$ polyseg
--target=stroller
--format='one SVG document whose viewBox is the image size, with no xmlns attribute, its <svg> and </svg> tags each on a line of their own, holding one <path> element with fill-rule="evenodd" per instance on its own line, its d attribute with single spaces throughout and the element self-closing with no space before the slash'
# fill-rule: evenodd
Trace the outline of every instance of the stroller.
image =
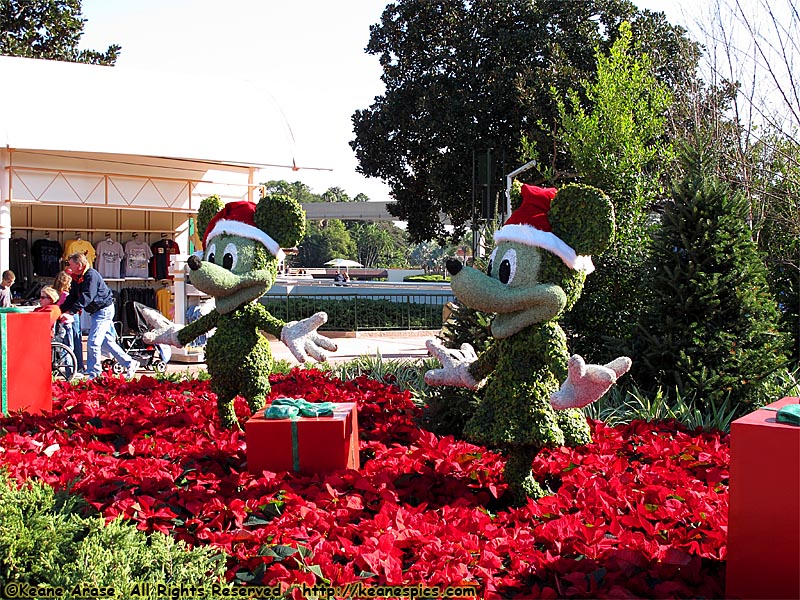
<svg viewBox="0 0 800 600">
<path fill-rule="evenodd" d="M 171 350 L 169 346 L 161 344 L 147 344 L 141 336 L 150 329 L 143 315 L 144 310 L 154 310 L 141 303 L 133 301 L 127 301 L 123 307 L 127 328 L 123 327 L 121 323 L 116 322 L 118 343 L 125 352 L 140 363 L 141 367 L 162 374 L 166 372 L 167 364 L 171 356 Z M 111 357 L 103 361 L 104 370 L 109 370 L 116 374 L 120 374 L 125 371 L 124 367 Z"/>
</svg>

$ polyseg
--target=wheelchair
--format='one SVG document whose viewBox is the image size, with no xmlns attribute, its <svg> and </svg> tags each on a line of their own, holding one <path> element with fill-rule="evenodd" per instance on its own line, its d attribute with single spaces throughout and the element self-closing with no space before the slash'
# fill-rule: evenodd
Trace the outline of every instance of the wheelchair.
<svg viewBox="0 0 800 600">
<path fill-rule="evenodd" d="M 76 356 L 71 348 L 59 340 L 64 339 L 64 326 L 59 323 L 56 329 L 56 334 L 51 341 L 51 373 L 53 381 L 70 381 L 76 374 L 78 369 Z"/>
</svg>

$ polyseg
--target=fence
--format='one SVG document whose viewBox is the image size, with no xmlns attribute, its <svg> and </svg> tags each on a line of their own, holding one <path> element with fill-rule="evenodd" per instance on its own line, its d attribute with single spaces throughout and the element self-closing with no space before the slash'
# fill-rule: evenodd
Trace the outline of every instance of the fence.
<svg viewBox="0 0 800 600">
<path fill-rule="evenodd" d="M 262 297 L 260 302 L 265 305 L 271 314 L 288 322 L 306 318 L 319 311 L 328 313 L 328 322 L 320 329 L 325 330 L 357 331 L 362 330 L 399 330 L 436 329 L 441 328 L 444 304 L 454 299 L 452 293 L 443 292 L 433 293 L 348 293 L 344 292 L 303 294 L 296 291 L 291 294 L 268 294 Z"/>
</svg>

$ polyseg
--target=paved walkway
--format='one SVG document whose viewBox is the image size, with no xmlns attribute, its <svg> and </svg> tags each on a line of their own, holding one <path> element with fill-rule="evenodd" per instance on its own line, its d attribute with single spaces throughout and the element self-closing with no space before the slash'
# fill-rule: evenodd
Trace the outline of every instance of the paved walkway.
<svg viewBox="0 0 800 600">
<path fill-rule="evenodd" d="M 329 353 L 329 363 L 347 362 L 364 355 L 375 356 L 378 352 L 383 359 L 391 360 L 402 359 L 420 359 L 429 356 L 425 343 L 437 334 L 438 330 L 416 331 L 342 332 L 321 332 L 337 342 L 338 350 L 334 353 Z M 286 360 L 296 364 L 295 358 L 284 344 L 272 338 L 270 344 L 274 360 Z M 168 364 L 168 373 L 189 371 L 194 372 L 206 368 L 205 363 L 185 363 L 173 361 Z M 141 369 L 138 374 L 145 374 Z"/>
</svg>

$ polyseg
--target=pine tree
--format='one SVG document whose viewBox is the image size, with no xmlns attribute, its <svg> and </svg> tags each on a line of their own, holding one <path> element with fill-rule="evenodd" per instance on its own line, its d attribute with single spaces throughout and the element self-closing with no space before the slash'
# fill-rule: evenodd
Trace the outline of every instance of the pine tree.
<svg viewBox="0 0 800 600">
<path fill-rule="evenodd" d="M 779 399 L 768 397 L 776 372 L 786 364 L 786 337 L 778 331 L 779 311 L 769 291 L 765 269 L 751 236 L 744 197 L 713 175 L 713 155 L 706 150 L 688 148 L 682 154 L 685 178 L 673 189 L 673 201 L 666 206 L 661 227 L 652 241 L 651 289 L 654 300 L 639 324 L 633 350 L 634 376 L 643 388 L 660 386 L 673 401 L 676 393 L 702 411 L 720 410 L 729 400 L 739 416 L 759 405 Z"/>
</svg>

